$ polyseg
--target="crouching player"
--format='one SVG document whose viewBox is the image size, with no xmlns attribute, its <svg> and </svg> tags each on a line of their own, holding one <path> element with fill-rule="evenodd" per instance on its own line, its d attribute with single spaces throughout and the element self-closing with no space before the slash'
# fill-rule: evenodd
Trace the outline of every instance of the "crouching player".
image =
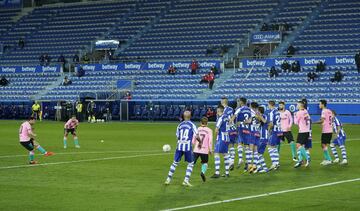
<svg viewBox="0 0 360 211">
<path fill-rule="evenodd" d="M 338 118 L 337 119 L 335 111 L 333 111 L 332 110 L 334 118 L 333 127 L 336 137 L 330 145 L 331 149 L 332 152 L 335 158 L 334 163 L 339 163 L 339 158 L 336 147 L 337 146 L 340 148 L 343 160 L 342 161 L 340 164 L 342 165 L 346 165 L 348 163 L 347 160 L 347 155 L 345 145 L 346 135 L 343 129 L 342 124 Z"/>
<path fill-rule="evenodd" d="M 207 128 L 208 122 L 208 118 L 204 116 L 201 120 L 201 124 L 198 130 L 199 138 L 201 139 L 197 139 L 194 135 L 192 142 L 194 146 L 194 151 L 193 149 L 194 155 L 194 163 L 195 165 L 199 157 L 201 158 L 201 173 L 200 175 L 204 183 L 206 180 L 205 174 L 208 166 L 208 155 L 212 153 L 212 144 L 213 134 L 212 130 L 208 127 Z"/>
<path fill-rule="evenodd" d="M 75 146 L 76 148 L 80 148 L 80 147 L 77 135 L 76 134 L 76 129 L 79 124 L 79 122 L 76 118 L 76 116 L 72 116 L 72 118 L 67 121 L 64 126 L 64 137 L 63 141 L 64 145 L 64 149 L 68 148 L 67 147 L 67 138 L 69 133 L 71 133 L 73 137 Z"/>
<path fill-rule="evenodd" d="M 294 123 L 299 126 L 299 130 L 297 138 L 297 149 L 298 161 L 295 165 L 294 168 L 296 168 L 300 167 L 303 163 L 303 159 L 307 160 L 306 161 L 305 167 L 308 167 L 310 163 L 310 157 L 305 148 L 306 146 L 309 150 L 311 147 L 309 142 L 311 142 L 310 136 L 311 120 L 310 116 L 304 106 L 304 102 L 300 100 L 297 104 L 297 106 L 299 111 L 295 113 Z"/>
<path fill-rule="evenodd" d="M 215 131 L 216 135 L 215 154 L 214 152 L 215 162 L 215 174 L 210 178 L 219 178 L 220 176 L 220 154 L 222 154 L 224 158 L 225 170 L 225 174 L 222 176 L 227 177 L 229 177 L 229 173 L 230 157 L 228 153 L 229 137 L 228 133 L 229 129 L 229 121 L 228 117 L 224 114 L 224 108 L 221 104 L 217 109 L 217 113 L 218 117 L 216 124 L 216 129 Z"/>
<path fill-rule="evenodd" d="M 200 139 L 199 138 L 196 126 L 190 121 L 191 117 L 191 115 L 190 111 L 185 111 L 183 115 L 185 120 L 181 122 L 178 126 L 176 131 L 177 141 L 177 146 L 174 157 L 174 161 L 170 167 L 167 178 L 165 182 L 165 185 L 169 185 L 176 168 L 181 160 L 182 156 L 186 157 L 185 158 L 185 161 L 188 163 L 184 180 L 182 184 L 185 186 L 187 186 L 191 187 L 192 185 L 189 183 L 190 177 L 192 173 L 194 163 L 193 161 L 192 146 L 192 142 L 193 136 L 196 136 L 196 139 Z"/>
<path fill-rule="evenodd" d="M 267 115 L 264 114 L 265 110 L 264 107 L 260 106 L 258 109 L 258 110 L 260 114 L 258 118 L 260 121 L 260 139 L 258 145 L 258 158 L 257 169 L 253 172 L 255 173 L 259 172 L 260 173 L 264 173 L 268 172 L 268 168 L 267 167 L 263 156 L 267 146 L 268 142 L 268 120 Z"/>
<path fill-rule="evenodd" d="M 35 148 L 41 152 L 44 156 L 50 156 L 54 154 L 53 152 L 48 152 L 43 148 L 41 147 L 39 143 L 35 141 L 36 134 L 33 133 L 32 125 L 36 124 L 35 123 L 35 118 L 30 116 L 29 120 L 22 123 L 19 130 L 19 134 L 20 144 L 29 151 L 29 164 L 37 164 L 37 163 L 34 159 L 34 154 L 35 154 L 34 150 Z"/>
</svg>

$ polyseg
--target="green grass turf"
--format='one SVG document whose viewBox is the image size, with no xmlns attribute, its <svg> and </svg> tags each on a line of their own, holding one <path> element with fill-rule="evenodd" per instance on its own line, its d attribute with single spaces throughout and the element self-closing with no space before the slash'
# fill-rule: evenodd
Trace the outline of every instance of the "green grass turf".
<svg viewBox="0 0 360 211">
<path fill-rule="evenodd" d="M 229 179 L 222 178 L 215 180 L 208 179 L 207 183 L 202 183 L 199 175 L 200 171 L 200 165 L 195 166 L 191 180 L 194 187 L 188 188 L 181 186 L 186 166 L 183 162 L 177 169 L 172 184 L 166 188 L 163 184 L 173 157 L 173 153 L 162 153 L 162 145 L 169 143 L 174 148 L 176 144 L 175 135 L 176 123 L 143 123 L 139 122 L 123 123 L 106 123 L 94 124 L 82 123 L 77 130 L 82 149 L 74 149 L 71 137 L 68 142 L 69 147 L 65 151 L 62 147 L 63 123 L 55 122 L 36 122 L 35 129 L 39 143 L 49 151 L 54 151 L 57 155 L 50 157 L 36 155 L 36 159 L 43 164 L 91 159 L 116 157 L 115 159 L 33 167 L 27 168 L 1 169 L 6 166 L 21 166 L 27 164 L 27 151 L 18 144 L 18 129 L 21 121 L 0 121 L 0 149 L 0 210 L 155 210 L 185 206 L 214 201 L 254 195 L 338 181 L 360 177 L 360 125 L 344 125 L 348 140 L 347 145 L 349 165 L 345 166 L 336 165 L 324 167 L 319 165 L 322 159 L 322 153 L 319 142 L 320 134 L 319 125 L 314 126 L 313 138 L 312 163 L 310 168 L 293 169 L 293 163 L 290 159 L 290 149 L 288 145 L 282 145 L 281 152 L 281 167 L 278 171 L 260 175 L 248 175 L 239 170 L 232 171 Z M 277 195 L 197 208 L 197 210 L 301 210 L 360 210 L 360 181 L 355 182 Z M 211 157 L 207 176 L 213 175 L 213 160 Z M 144 157 L 127 158 L 126 156 L 143 155 L 154 154 Z M 21 155 L 14 157 L 3 157 L 6 155 Z M 266 158 L 269 165 L 269 158 L 266 152 Z"/>
</svg>

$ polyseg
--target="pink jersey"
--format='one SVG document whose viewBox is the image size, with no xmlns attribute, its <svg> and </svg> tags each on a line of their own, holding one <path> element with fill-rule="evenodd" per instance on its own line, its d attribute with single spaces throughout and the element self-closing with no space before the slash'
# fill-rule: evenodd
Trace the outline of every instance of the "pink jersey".
<svg viewBox="0 0 360 211">
<path fill-rule="evenodd" d="M 295 113 L 294 123 L 299 126 L 299 133 L 303 133 L 310 132 L 310 126 L 311 128 L 310 121 L 310 117 L 306 109 L 302 110 L 299 110 L 299 111 Z"/>
<path fill-rule="evenodd" d="M 207 154 L 211 151 L 212 151 L 212 146 L 213 132 L 210 128 L 201 126 L 198 129 L 198 133 L 202 142 L 201 148 L 199 148 L 199 143 L 194 135 L 192 142 L 194 145 L 194 149 L 192 150 L 196 153 Z"/>
<path fill-rule="evenodd" d="M 76 128 L 76 125 L 77 127 L 79 123 L 78 120 L 74 120 L 74 121 L 71 119 L 69 119 L 65 124 L 64 128 L 65 127 L 67 129 L 72 129 Z"/>
<path fill-rule="evenodd" d="M 282 112 L 280 112 L 281 124 L 281 128 L 283 132 L 287 132 L 292 130 L 291 129 L 293 122 L 293 118 L 291 113 L 287 110 L 286 110 Z"/>
<path fill-rule="evenodd" d="M 19 136 L 20 142 L 26 142 L 30 140 L 31 138 L 29 134 L 32 132 L 32 128 L 30 123 L 27 121 L 23 123 L 22 123 L 19 130 Z"/>
<path fill-rule="evenodd" d="M 326 108 L 322 110 L 321 117 L 322 118 L 324 119 L 322 125 L 322 133 L 332 133 L 333 131 L 333 124 L 332 126 L 333 120 L 333 115 L 331 110 Z"/>
</svg>

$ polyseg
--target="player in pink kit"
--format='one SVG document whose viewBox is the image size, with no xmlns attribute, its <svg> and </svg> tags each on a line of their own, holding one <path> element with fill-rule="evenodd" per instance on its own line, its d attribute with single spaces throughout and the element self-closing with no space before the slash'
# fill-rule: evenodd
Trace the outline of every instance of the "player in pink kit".
<svg viewBox="0 0 360 211">
<path fill-rule="evenodd" d="M 297 104 L 297 107 L 299 111 L 295 113 L 294 123 L 299 126 L 299 130 L 297 138 L 297 149 L 298 161 L 295 165 L 294 168 L 296 168 L 300 167 L 303 163 L 303 159 L 307 160 L 306 161 L 305 167 L 308 167 L 310 163 L 310 156 L 307 155 L 305 148 L 305 146 L 309 144 L 308 142 L 310 141 L 309 137 L 310 133 L 311 121 L 310 116 L 304 106 L 304 102 L 300 100 Z"/>
<path fill-rule="evenodd" d="M 291 130 L 293 123 L 293 119 L 292 115 L 289 110 L 286 110 L 285 107 L 285 103 L 284 101 L 280 101 L 279 104 L 279 109 L 281 121 L 281 127 L 283 134 L 283 136 L 281 136 L 281 138 L 284 142 L 286 138 L 291 148 L 292 157 L 294 161 L 297 161 L 296 151 L 296 147 L 294 141 L 293 135 Z"/>
<path fill-rule="evenodd" d="M 19 136 L 20 144 L 29 151 L 29 164 L 37 164 L 37 163 L 34 159 L 34 154 L 35 154 L 34 150 L 35 148 L 40 151 L 43 155 L 48 156 L 50 156 L 54 154 L 53 152 L 48 152 L 43 148 L 39 145 L 39 143 L 35 141 L 36 134 L 33 133 L 32 125 L 36 124 L 35 123 L 35 119 L 32 117 L 30 117 L 29 120 L 22 123 L 19 130 Z"/>
<path fill-rule="evenodd" d="M 76 148 L 80 148 L 80 147 L 77 135 L 76 134 L 76 129 L 79 124 L 79 122 L 76 118 L 76 116 L 72 116 L 72 118 L 67 121 L 64 126 L 64 137 L 63 141 L 64 145 L 64 149 L 68 148 L 67 147 L 67 138 L 69 133 L 71 133 L 73 135 L 74 143 Z"/>
<path fill-rule="evenodd" d="M 207 127 L 208 123 L 208 118 L 204 116 L 201 120 L 201 124 L 198 128 L 198 132 L 200 139 L 199 141 L 194 135 L 192 142 L 194 146 L 193 150 L 194 158 L 194 165 L 199 157 L 201 158 L 202 167 L 201 165 L 201 178 L 205 183 L 206 179 L 205 175 L 208 165 L 208 155 L 212 153 L 212 147 L 213 131 L 209 128 Z"/>
<path fill-rule="evenodd" d="M 317 123 L 321 123 L 322 125 L 322 130 L 321 141 L 324 158 L 324 160 L 319 164 L 324 165 L 328 165 L 332 164 L 332 162 L 329 151 L 328 150 L 328 146 L 330 143 L 332 138 L 333 128 L 333 121 L 334 117 L 332 111 L 329 109 L 327 109 L 327 101 L 325 100 L 320 100 L 319 107 L 322 111 L 320 121 L 316 122 Z"/>
</svg>

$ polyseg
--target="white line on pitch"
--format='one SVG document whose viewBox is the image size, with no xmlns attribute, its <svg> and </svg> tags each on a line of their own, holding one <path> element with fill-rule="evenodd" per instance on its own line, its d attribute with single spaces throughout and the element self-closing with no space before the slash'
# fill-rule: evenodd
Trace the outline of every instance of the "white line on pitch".
<svg viewBox="0 0 360 211">
<path fill-rule="evenodd" d="M 0 167 L 0 170 L 8 169 L 23 168 L 36 167 L 40 166 L 57 165 L 65 164 L 78 163 L 86 162 L 103 161 L 107 160 L 124 159 L 129 158 L 148 157 L 153 156 L 168 155 L 168 153 L 158 153 L 154 154 L 150 154 L 134 155 L 127 156 L 111 157 L 101 158 L 87 159 L 71 161 L 56 162 L 50 163 L 46 163 L 31 165 L 26 165 L 8 166 Z"/>
<path fill-rule="evenodd" d="M 310 186 L 299 188 L 285 190 L 260 194 L 258 195 L 254 195 L 236 198 L 224 200 L 209 202 L 195 205 L 191 205 L 182 207 L 173 208 L 162 210 L 165 211 L 171 211 L 188 209 L 201 207 L 218 204 L 227 203 L 231 202 L 244 200 L 258 198 L 264 197 L 281 194 L 292 192 L 295 192 L 305 190 L 318 188 L 336 185 L 340 184 L 353 182 L 360 181 L 360 178 L 356 178 L 354 179 L 345 180 L 334 182 L 321 184 L 319 185 Z"/>
<path fill-rule="evenodd" d="M 101 151 L 77 152 L 71 152 L 57 153 L 54 154 L 58 155 L 68 155 L 85 154 L 96 154 L 113 153 L 138 153 L 155 152 L 161 152 L 161 150 L 127 150 L 123 151 L 119 150 L 121 151 Z M 23 154 L 21 155 L 6 155 L 0 156 L 0 159 L 3 158 L 22 157 L 26 157 L 29 155 Z M 41 156 L 43 154 L 36 154 Z"/>
</svg>

